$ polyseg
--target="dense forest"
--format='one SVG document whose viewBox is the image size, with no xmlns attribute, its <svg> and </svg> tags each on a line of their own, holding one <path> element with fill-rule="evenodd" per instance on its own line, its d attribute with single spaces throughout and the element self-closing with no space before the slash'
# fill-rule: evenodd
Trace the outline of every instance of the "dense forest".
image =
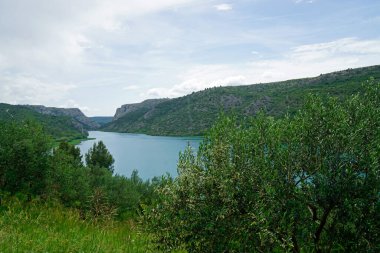
<svg viewBox="0 0 380 253">
<path fill-rule="evenodd" d="M 253 252 L 380 252 L 380 82 L 370 79 L 353 95 L 343 98 L 309 95 L 299 110 L 280 118 L 274 117 L 265 110 L 259 110 L 254 117 L 243 118 L 232 114 L 220 115 L 216 124 L 209 130 L 196 154 L 189 149 L 179 156 L 178 177 L 173 178 L 168 175 L 143 182 L 135 170 L 130 177 L 115 175 L 113 169 L 114 159 L 102 142 L 95 143 L 83 159 L 78 148 L 63 141 L 57 146 L 39 122 L 26 120 L 0 121 L 0 248 L 6 252 Z"/>
<path fill-rule="evenodd" d="M 234 113 L 241 119 L 255 115 L 260 111 L 264 111 L 267 115 L 279 118 L 287 114 L 294 115 L 305 102 L 308 93 L 333 96 L 344 99 L 361 90 L 361 83 L 371 77 L 376 80 L 380 80 L 380 66 L 371 66 L 362 68 L 352 69 L 325 74 L 316 77 L 291 80 L 279 82 L 240 86 L 218 87 L 210 88 L 181 97 L 168 100 L 163 99 L 149 102 L 148 100 L 139 104 L 132 104 L 130 109 L 122 114 L 116 113 L 113 121 L 103 126 L 103 131 L 142 133 L 156 135 L 204 135 L 211 126 L 216 122 L 219 113 Z"/>
</svg>

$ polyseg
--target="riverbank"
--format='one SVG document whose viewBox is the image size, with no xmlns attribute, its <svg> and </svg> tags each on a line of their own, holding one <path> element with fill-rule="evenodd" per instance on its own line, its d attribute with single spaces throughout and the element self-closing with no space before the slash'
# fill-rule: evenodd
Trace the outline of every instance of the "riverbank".
<svg viewBox="0 0 380 253">
<path fill-rule="evenodd" d="M 97 138 L 82 138 L 78 139 L 73 139 L 69 141 L 69 144 L 74 145 L 79 145 L 81 142 L 90 140 L 94 140 Z"/>
</svg>

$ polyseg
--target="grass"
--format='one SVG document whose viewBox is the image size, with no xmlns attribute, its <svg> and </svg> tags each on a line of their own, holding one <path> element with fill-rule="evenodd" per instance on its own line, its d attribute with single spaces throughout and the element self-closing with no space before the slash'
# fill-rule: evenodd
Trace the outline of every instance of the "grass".
<svg viewBox="0 0 380 253">
<path fill-rule="evenodd" d="M 0 252 L 155 252 L 148 235 L 143 233 L 133 222 L 107 221 L 84 220 L 80 218 L 79 212 L 74 209 L 68 209 L 57 204 L 53 205 L 44 204 L 36 201 L 26 204 L 16 200 L 4 202 L 0 209 Z"/>
</svg>

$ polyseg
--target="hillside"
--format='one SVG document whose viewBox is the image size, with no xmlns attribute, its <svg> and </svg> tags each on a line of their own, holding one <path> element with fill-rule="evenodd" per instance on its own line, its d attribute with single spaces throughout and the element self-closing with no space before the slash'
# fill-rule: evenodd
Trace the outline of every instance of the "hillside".
<svg viewBox="0 0 380 253">
<path fill-rule="evenodd" d="M 299 109 L 307 94 L 314 93 L 343 97 L 348 96 L 360 90 L 362 82 L 372 77 L 380 80 L 380 65 L 368 67 L 351 69 L 321 75 L 316 77 L 261 84 L 238 86 L 209 88 L 183 97 L 167 100 L 161 100 L 150 108 L 142 106 L 121 115 L 117 113 L 114 121 L 104 126 L 102 130 L 107 131 L 143 133 L 154 135 L 202 135 L 216 120 L 220 112 L 234 112 L 241 117 L 255 115 L 259 110 L 263 110 L 268 114 L 275 117 L 281 117 L 287 113 L 292 114 Z M 127 104 L 120 108 L 128 108 Z"/>
<path fill-rule="evenodd" d="M 86 130 L 81 128 L 70 116 L 59 115 L 45 114 L 40 113 L 33 109 L 29 106 L 17 105 L 13 105 L 2 103 L 0 103 L 0 121 L 7 121 L 5 122 L 14 121 L 19 122 L 27 120 L 35 121 L 39 123 L 43 126 L 45 131 L 55 139 L 64 139 L 68 140 L 75 139 L 85 138 L 88 134 Z"/>
<path fill-rule="evenodd" d="M 92 130 L 96 129 L 100 127 L 100 124 L 99 124 L 86 116 L 83 113 L 80 109 L 76 108 L 65 108 L 47 107 L 40 105 L 26 105 L 26 107 L 28 107 L 34 110 L 39 113 L 46 115 L 57 116 L 67 116 L 71 118 L 73 122 L 77 129 L 82 130 L 82 129 L 87 130 Z"/>
<path fill-rule="evenodd" d="M 96 116 L 92 117 L 89 117 L 91 120 L 97 123 L 101 126 L 106 124 L 112 121 L 113 119 L 113 117 L 109 116 Z"/>
<path fill-rule="evenodd" d="M 117 108 L 116 112 L 112 120 L 116 120 L 128 114 L 129 115 L 136 112 L 140 114 L 140 113 L 144 111 L 148 112 L 154 110 L 154 109 L 157 105 L 161 103 L 170 100 L 166 98 L 162 98 L 164 99 L 149 99 L 144 101 L 140 103 L 128 104 L 123 105 L 119 108 Z"/>
</svg>

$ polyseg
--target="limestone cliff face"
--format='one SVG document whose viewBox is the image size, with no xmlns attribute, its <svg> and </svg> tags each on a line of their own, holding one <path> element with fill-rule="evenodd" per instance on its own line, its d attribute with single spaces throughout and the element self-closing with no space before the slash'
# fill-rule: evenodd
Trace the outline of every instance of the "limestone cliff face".
<svg viewBox="0 0 380 253">
<path fill-rule="evenodd" d="M 82 130 L 93 130 L 98 128 L 101 126 L 98 123 L 85 116 L 81 110 L 77 108 L 65 108 L 47 107 L 40 105 L 28 105 L 26 106 L 42 114 L 56 116 L 67 116 L 71 118 L 77 129 Z"/>
<path fill-rule="evenodd" d="M 161 103 L 169 100 L 168 98 L 165 98 L 161 99 L 149 99 L 144 101 L 140 103 L 128 104 L 122 105 L 119 109 L 118 107 L 114 116 L 113 120 L 116 120 L 120 118 L 129 113 L 130 113 L 143 109 L 148 111 L 147 114 L 149 114 L 149 111 L 154 109 L 155 106 Z"/>
</svg>

